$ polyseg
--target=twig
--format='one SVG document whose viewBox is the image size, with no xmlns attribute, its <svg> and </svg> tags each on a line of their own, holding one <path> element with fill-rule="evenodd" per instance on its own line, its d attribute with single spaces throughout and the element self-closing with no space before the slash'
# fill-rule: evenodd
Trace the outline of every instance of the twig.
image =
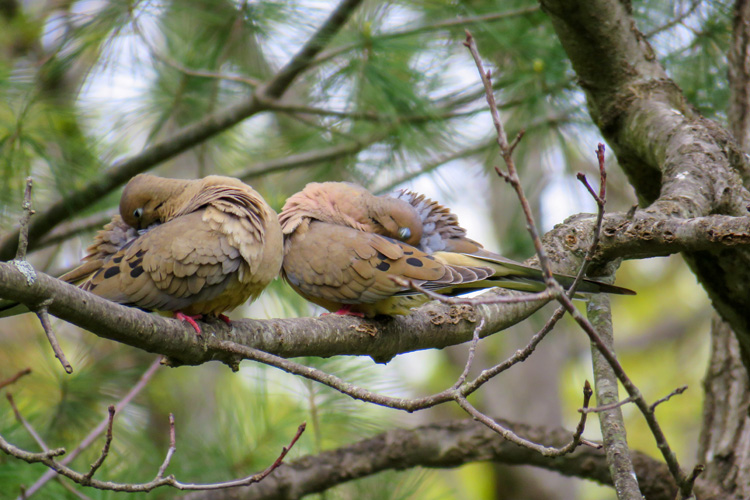
<svg viewBox="0 0 750 500">
<path fill-rule="evenodd" d="M 158 477 L 148 483 L 118 483 L 107 481 L 101 481 L 80 473 L 55 460 L 54 457 L 65 453 L 64 449 L 51 450 L 40 453 L 32 453 L 19 448 L 7 442 L 4 438 L 0 435 L 0 449 L 9 455 L 30 463 L 43 463 L 60 475 L 68 478 L 80 484 L 103 490 L 127 492 L 148 492 L 162 486 L 169 486 L 179 490 L 205 491 L 246 486 L 261 481 L 282 464 L 283 460 L 305 430 L 305 422 L 299 426 L 295 435 L 288 446 L 283 447 L 282 451 L 278 457 L 271 465 L 261 472 L 241 479 L 217 483 L 195 484 L 179 482 L 174 476 Z"/>
<path fill-rule="evenodd" d="M 598 405 L 609 408 L 599 412 L 599 420 L 606 457 L 612 479 L 619 497 L 623 499 L 638 499 L 642 497 L 627 441 L 625 426 L 618 394 L 617 376 L 609 361 L 597 344 L 592 342 L 591 352 Z M 588 316 L 599 341 L 614 356 L 612 349 L 614 342 L 609 298 L 605 295 L 598 295 L 591 298 L 587 305 Z M 629 399 L 636 401 L 632 394 Z"/>
<path fill-rule="evenodd" d="M 689 477 L 686 479 L 684 488 L 681 488 L 678 493 L 676 500 L 687 500 L 696 498 L 692 492 L 695 482 L 698 477 L 705 469 L 705 465 L 701 464 L 697 464 L 693 469 Z"/>
<path fill-rule="evenodd" d="M 688 385 L 684 385 L 684 386 L 677 388 L 667 395 L 659 399 L 649 406 L 649 410 L 650 409 L 652 413 L 658 405 L 667 401 L 676 395 L 680 395 L 688 389 Z"/>
<path fill-rule="evenodd" d="M 20 222 L 20 227 L 17 250 L 14 260 L 17 261 L 25 261 L 29 240 L 29 225 L 31 217 L 35 212 L 32 208 L 31 197 L 31 193 L 33 185 L 33 181 L 31 177 L 27 177 L 24 195 L 24 200 L 22 204 L 23 212 Z"/>
<path fill-rule="evenodd" d="M 241 83 L 254 88 L 263 83 L 259 80 L 245 76 L 227 74 L 189 68 L 175 60 L 161 53 L 145 35 L 141 29 L 137 19 L 134 18 L 131 11 L 131 25 L 134 31 L 147 47 L 154 59 L 159 61 L 181 73 L 190 76 L 231 81 Z"/>
<path fill-rule="evenodd" d="M 28 375 L 32 373 L 32 368 L 28 367 L 22 370 L 21 370 L 12 376 L 4 380 L 0 381 L 0 389 L 12 384 L 19 380 L 22 376 Z"/>
<path fill-rule="evenodd" d="M 138 395 L 151 379 L 161 365 L 161 358 L 157 357 L 127 394 L 115 405 L 115 411 L 120 412 L 129 404 L 136 395 Z M 76 458 L 79 454 L 90 446 L 94 441 L 107 427 L 110 418 L 106 418 L 90 432 L 73 451 L 67 454 L 59 463 L 65 465 L 69 463 Z M 30 498 L 35 493 L 41 489 L 49 480 L 57 476 L 56 471 L 50 470 L 44 473 L 33 485 L 26 490 L 26 498 Z M 22 500 L 19 496 L 16 500 Z"/>
<path fill-rule="evenodd" d="M 169 441 L 170 445 L 164 461 L 157 472 L 156 479 L 160 479 L 163 477 L 166 470 L 167 469 L 176 450 L 176 445 L 175 422 L 174 416 L 171 412 L 169 415 Z"/>
<path fill-rule="evenodd" d="M 573 452 L 580 444 L 580 439 L 585 421 L 584 415 L 579 422 L 580 433 L 578 428 L 571 442 L 560 448 L 550 447 L 538 444 L 522 437 L 514 432 L 478 410 L 468 402 L 466 398 L 460 395 L 456 395 L 455 400 L 461 408 L 462 408 L 474 418 L 499 434 L 504 438 L 520 446 L 531 449 L 546 457 L 557 457 Z M 584 394 L 585 404 L 588 404 L 588 399 Z M 587 396 L 590 398 L 590 391 Z"/>
<path fill-rule="evenodd" d="M 112 432 L 115 409 L 114 405 L 109 405 L 108 410 L 108 423 L 104 447 L 100 455 L 97 459 L 94 464 L 92 464 L 89 472 L 84 477 L 84 484 L 89 484 L 95 473 L 101 466 L 108 455 L 113 436 Z"/>
<path fill-rule="evenodd" d="M 485 319 L 481 317 L 480 321 L 474 329 L 473 336 L 465 366 L 461 375 L 453 386 L 453 389 L 457 389 L 463 385 L 467 377 L 473 363 L 478 342 L 480 338 L 479 334 L 485 323 Z"/>
<path fill-rule="evenodd" d="M 507 137 L 497 108 L 492 85 L 490 71 L 485 72 L 475 41 L 470 32 L 466 29 L 466 40 L 463 44 L 470 50 L 485 88 L 485 95 L 497 134 L 497 142 L 500 148 L 501 155 L 507 168 L 507 180 L 515 190 L 526 218 L 527 230 L 531 236 L 541 268 L 548 286 L 557 294 L 561 293 L 562 288 L 557 284 L 552 275 L 551 267 L 533 218 L 528 200 L 521 185 L 512 155 L 513 150 L 508 143 Z M 518 141 L 514 141 L 514 148 Z"/>
<path fill-rule="evenodd" d="M 11 393 L 6 393 L 6 397 L 10 404 L 16 419 L 27 431 L 37 443 L 43 452 L 47 452 L 49 449 L 44 441 L 31 425 L 21 414 L 17 406 Z"/>
<path fill-rule="evenodd" d="M 615 402 L 594 407 L 590 408 L 584 408 L 584 407 L 577 409 L 581 413 L 599 413 L 615 409 L 625 405 L 626 404 L 634 402 L 634 398 L 630 397 L 625 398 L 625 399 Z"/>
<path fill-rule="evenodd" d="M 38 318 L 44 330 L 50 344 L 56 357 L 60 362 L 67 374 L 71 374 L 73 372 L 73 368 L 68 361 L 58 342 L 56 335 L 51 324 L 46 306 L 42 306 L 42 307 L 34 311 Z"/>
</svg>

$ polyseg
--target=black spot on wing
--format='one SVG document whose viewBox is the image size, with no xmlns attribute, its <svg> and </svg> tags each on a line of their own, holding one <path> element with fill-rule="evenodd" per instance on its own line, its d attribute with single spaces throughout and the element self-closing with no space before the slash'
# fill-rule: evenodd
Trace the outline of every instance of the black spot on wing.
<svg viewBox="0 0 750 500">
<path fill-rule="evenodd" d="M 104 271 L 104 278 L 107 279 L 111 278 L 115 276 L 120 273 L 120 268 L 117 266 L 113 266 L 108 268 Z"/>
<path fill-rule="evenodd" d="M 387 256 L 382 253 L 378 251 L 377 254 L 377 258 L 382 261 L 387 259 Z"/>
<path fill-rule="evenodd" d="M 143 267 L 139 266 L 131 270 L 130 275 L 131 277 L 136 278 L 140 276 L 144 271 Z"/>
<path fill-rule="evenodd" d="M 405 250 L 403 251 L 404 255 L 413 255 L 414 253 L 413 251 L 409 251 Z"/>
<path fill-rule="evenodd" d="M 131 261 L 128 262 L 129 267 L 132 269 L 136 268 L 136 267 L 140 266 L 143 260 L 142 258 L 138 258 L 138 259 Z"/>
<path fill-rule="evenodd" d="M 123 257 L 123 255 L 116 256 L 118 257 L 113 258 L 113 262 L 118 264 L 122 261 Z"/>
<path fill-rule="evenodd" d="M 390 264 L 386 262 L 382 261 L 384 262 L 381 262 L 375 267 L 379 270 L 384 272 L 389 270 L 390 266 Z"/>
<path fill-rule="evenodd" d="M 136 257 L 139 258 L 143 257 L 144 254 L 145 256 L 146 250 L 144 249 L 140 249 L 142 250 L 138 250 L 136 254 Z"/>
<path fill-rule="evenodd" d="M 406 260 L 407 264 L 408 264 L 415 267 L 422 267 L 423 265 L 422 261 L 420 259 L 413 257 L 411 257 Z"/>
</svg>

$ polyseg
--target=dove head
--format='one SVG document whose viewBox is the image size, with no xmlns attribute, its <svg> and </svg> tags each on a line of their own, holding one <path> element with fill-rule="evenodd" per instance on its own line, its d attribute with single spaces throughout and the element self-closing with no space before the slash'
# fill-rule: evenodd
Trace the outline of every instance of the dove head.
<svg viewBox="0 0 750 500">
<path fill-rule="evenodd" d="M 402 200 L 386 196 L 374 197 L 370 205 L 369 217 L 375 224 L 374 232 L 402 241 L 413 246 L 417 246 L 421 239 L 423 230 L 421 218 L 411 205 Z"/>
<path fill-rule="evenodd" d="M 169 219 L 175 205 L 174 201 L 184 195 L 186 188 L 192 181 L 162 178 L 148 174 L 139 174 L 129 181 L 123 192 L 120 203 L 120 215 L 128 225 L 137 229 L 145 229 L 155 223 L 161 223 Z"/>
<path fill-rule="evenodd" d="M 422 223 L 417 212 L 405 201 L 387 197 L 378 197 L 358 185 L 344 182 L 326 182 L 324 183 L 310 183 L 300 192 L 290 197 L 285 204 L 280 215 L 280 220 L 284 234 L 290 234 L 306 219 L 313 219 L 323 222 L 351 227 L 363 231 L 372 232 L 411 244 L 419 243 L 422 232 Z"/>
</svg>

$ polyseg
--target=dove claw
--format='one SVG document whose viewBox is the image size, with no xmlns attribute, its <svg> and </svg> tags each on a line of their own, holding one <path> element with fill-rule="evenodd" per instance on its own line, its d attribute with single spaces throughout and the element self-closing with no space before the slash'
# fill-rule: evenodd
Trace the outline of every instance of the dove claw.
<svg viewBox="0 0 750 500">
<path fill-rule="evenodd" d="M 195 320 L 200 319 L 204 316 L 200 314 L 196 315 L 186 315 L 181 312 L 174 312 L 174 318 L 189 323 L 195 330 L 197 335 L 200 336 L 201 334 L 201 329 Z"/>
</svg>

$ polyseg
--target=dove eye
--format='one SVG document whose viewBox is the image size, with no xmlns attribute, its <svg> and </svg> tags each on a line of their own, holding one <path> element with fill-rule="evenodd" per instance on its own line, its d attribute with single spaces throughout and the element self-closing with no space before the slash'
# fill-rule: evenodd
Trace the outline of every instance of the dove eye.
<svg viewBox="0 0 750 500">
<path fill-rule="evenodd" d="M 411 230 L 407 227 L 400 227 L 398 231 L 398 235 L 401 240 L 406 240 L 410 238 L 411 236 Z"/>
<path fill-rule="evenodd" d="M 136 219 L 140 219 L 142 217 L 143 213 L 143 208 L 138 208 L 133 211 L 133 215 Z"/>
</svg>

